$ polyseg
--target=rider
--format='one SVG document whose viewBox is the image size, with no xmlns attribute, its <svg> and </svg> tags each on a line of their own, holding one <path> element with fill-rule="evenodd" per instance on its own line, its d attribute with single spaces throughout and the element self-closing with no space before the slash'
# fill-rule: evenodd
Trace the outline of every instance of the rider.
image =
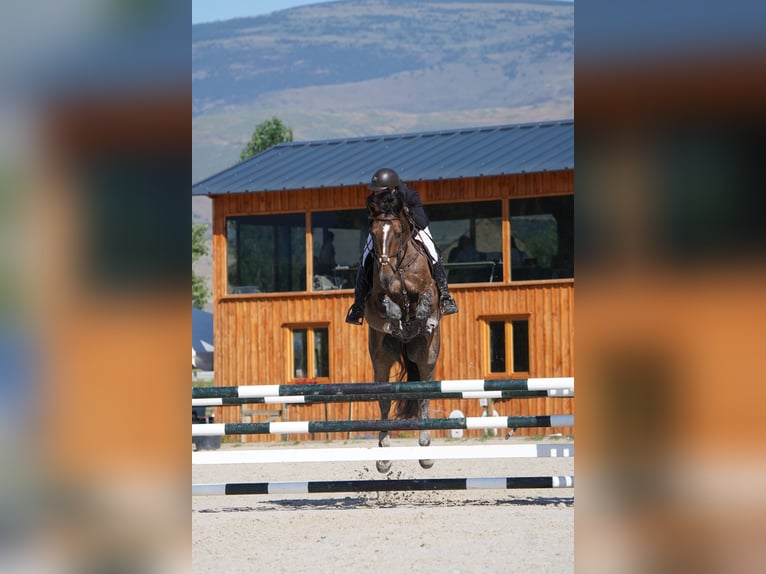
<svg viewBox="0 0 766 574">
<path fill-rule="evenodd" d="M 415 237 L 425 248 L 430 258 L 433 277 L 440 295 L 439 303 L 443 315 L 450 315 L 458 312 L 457 305 L 449 293 L 447 277 L 437 249 L 428 228 L 429 220 L 424 210 L 419 193 L 401 181 L 396 171 L 388 168 L 381 168 L 374 173 L 368 187 L 373 193 L 370 197 L 383 193 L 396 193 L 408 209 L 417 229 Z M 372 249 L 372 238 L 368 235 L 362 257 L 362 262 L 357 273 L 355 291 L 355 299 L 346 316 L 346 323 L 361 325 L 364 314 L 365 303 L 371 292 L 371 285 L 368 278 L 371 272 L 373 263 L 369 255 Z"/>
</svg>

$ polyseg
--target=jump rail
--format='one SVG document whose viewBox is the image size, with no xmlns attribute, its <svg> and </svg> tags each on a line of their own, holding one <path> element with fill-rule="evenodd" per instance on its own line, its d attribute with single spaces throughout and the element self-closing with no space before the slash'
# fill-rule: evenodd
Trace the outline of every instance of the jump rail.
<svg viewBox="0 0 766 574">
<path fill-rule="evenodd" d="M 278 396 L 349 395 L 391 393 L 404 393 L 431 392 L 444 393 L 493 391 L 536 391 L 556 389 L 574 389 L 574 377 L 569 377 L 556 378 L 496 379 L 452 380 L 410 382 L 396 383 L 344 383 L 280 385 L 252 385 L 225 387 L 197 387 L 192 389 L 192 399 L 213 398 L 260 398 Z"/>
<path fill-rule="evenodd" d="M 192 424 L 192 436 L 217 436 L 247 434 L 295 434 L 302 433 L 419 430 L 480 429 L 519 428 L 574 427 L 574 415 L 546 415 L 540 416 L 477 417 L 428 419 L 324 421 L 306 421 L 284 422 Z"/>
<path fill-rule="evenodd" d="M 216 495 L 238 495 L 362 492 L 454 490 L 571 488 L 574 486 L 574 476 L 541 476 L 539 477 L 493 477 L 383 480 L 353 480 L 331 481 L 238 483 L 198 484 L 192 486 L 192 496 Z"/>
<path fill-rule="evenodd" d="M 433 398 L 473 399 L 478 398 L 513 398 L 574 396 L 574 378 L 551 378 L 422 381 L 401 383 L 369 383 L 262 385 L 196 388 L 192 390 L 193 406 L 216 406 L 266 403 L 311 403 Z M 573 443 L 556 444 L 404 447 L 372 448 L 270 449 L 192 453 L 192 464 L 250 464 L 307 462 L 451 459 L 571 457 L 574 453 Z M 574 486 L 574 476 L 544 477 L 439 478 L 435 479 L 318 481 L 202 484 L 192 485 L 192 495 L 234 495 L 446 490 L 570 488 Z M 214 436 L 244 434 L 275 434 L 410 430 L 483 429 L 534 427 L 570 427 L 575 425 L 573 415 L 512 417 L 475 417 L 415 420 L 324 421 L 206 424 L 192 425 L 192 436 Z"/>
<path fill-rule="evenodd" d="M 382 460 L 401 461 L 427 459 L 439 460 L 458 459 L 463 460 L 525 458 L 569 458 L 574 456 L 574 443 L 545 443 L 541 444 L 516 444 L 463 446 L 455 445 L 438 446 L 386 447 L 349 447 L 289 449 L 279 448 L 192 452 L 192 465 L 246 464 L 328 462 L 366 462 Z"/>
<path fill-rule="evenodd" d="M 380 400 L 415 399 L 505 399 L 509 398 L 574 397 L 574 392 L 571 388 L 530 391 L 524 390 L 459 392 L 450 393 L 432 392 L 415 392 L 407 393 L 405 398 L 401 394 L 387 393 L 374 394 L 310 395 L 300 395 L 234 398 L 192 398 L 192 406 L 231 406 L 251 404 L 307 404 L 345 402 L 368 402 Z"/>
</svg>

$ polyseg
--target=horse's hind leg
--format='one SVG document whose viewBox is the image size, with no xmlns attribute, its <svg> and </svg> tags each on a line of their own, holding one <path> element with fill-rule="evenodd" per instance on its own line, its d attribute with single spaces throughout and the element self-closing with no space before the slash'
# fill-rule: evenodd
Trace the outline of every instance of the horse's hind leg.
<svg viewBox="0 0 766 574">
<path fill-rule="evenodd" d="M 440 332 L 438 325 L 429 338 L 417 338 L 407 349 L 408 358 L 418 367 L 411 372 L 412 376 L 416 375 L 423 380 L 432 380 L 440 347 Z M 421 421 L 427 420 L 429 415 L 429 399 L 418 400 L 418 416 Z M 419 446 L 429 446 L 431 439 L 429 430 L 424 429 L 419 432 Z M 419 460 L 420 466 L 425 469 L 431 468 L 435 462 L 431 459 Z"/>
<path fill-rule="evenodd" d="M 371 328 L 369 328 L 368 345 L 373 365 L 374 377 L 376 382 L 388 382 L 391 368 L 397 360 L 401 352 L 401 345 L 389 336 Z M 388 420 L 392 400 L 378 400 L 382 420 Z M 389 431 L 379 431 L 379 447 L 385 447 L 390 446 Z M 387 473 L 391 467 L 391 461 L 377 461 L 376 465 L 378 472 Z"/>
<path fill-rule="evenodd" d="M 419 400 L 420 420 L 427 420 L 429 412 L 429 399 Z M 426 429 L 427 430 L 421 430 L 419 434 L 419 446 L 429 446 L 431 441 L 430 431 Z M 434 463 L 434 459 L 423 459 L 419 461 L 420 466 L 425 469 L 430 469 Z"/>
<path fill-rule="evenodd" d="M 387 420 L 389 415 L 391 404 L 391 400 L 378 400 L 381 414 L 381 420 Z M 390 446 L 389 431 L 379 431 L 379 447 L 386 447 Z M 377 470 L 381 473 L 387 473 L 391 468 L 391 461 L 378 460 L 376 463 Z"/>
</svg>

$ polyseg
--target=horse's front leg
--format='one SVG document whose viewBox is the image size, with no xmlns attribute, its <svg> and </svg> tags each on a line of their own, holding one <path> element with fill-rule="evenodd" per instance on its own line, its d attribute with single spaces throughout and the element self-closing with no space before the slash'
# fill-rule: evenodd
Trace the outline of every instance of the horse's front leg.
<svg viewBox="0 0 766 574">
<path fill-rule="evenodd" d="M 424 421 L 428 419 L 429 411 L 429 399 L 419 400 L 419 412 L 420 420 Z M 430 432 L 430 430 L 421 430 L 419 434 L 419 446 L 429 446 L 431 441 Z M 430 469 L 434 463 L 434 459 L 423 459 L 419 461 L 420 466 L 425 469 Z"/>
<path fill-rule="evenodd" d="M 400 334 L 402 330 L 402 309 L 387 295 L 385 295 L 382 300 L 382 304 L 385 310 L 386 316 L 386 320 L 383 326 L 383 331 L 389 334 L 396 335 Z"/>
<path fill-rule="evenodd" d="M 431 291 L 426 291 L 421 294 L 417 302 L 415 314 L 418 320 L 423 321 L 435 314 L 434 298 Z"/>
<path fill-rule="evenodd" d="M 391 404 L 391 400 L 378 400 L 381 416 L 381 420 L 387 420 L 389 415 Z M 379 447 L 386 447 L 390 446 L 389 431 L 379 431 Z M 376 463 L 377 470 L 381 473 L 387 473 L 391 468 L 391 461 L 389 460 L 384 461 L 379 459 Z"/>
<path fill-rule="evenodd" d="M 430 334 L 435 330 L 439 323 L 438 306 L 435 302 L 435 298 L 430 290 L 426 290 L 420 297 L 417 303 L 416 310 L 416 318 L 424 324 L 426 332 Z"/>
</svg>

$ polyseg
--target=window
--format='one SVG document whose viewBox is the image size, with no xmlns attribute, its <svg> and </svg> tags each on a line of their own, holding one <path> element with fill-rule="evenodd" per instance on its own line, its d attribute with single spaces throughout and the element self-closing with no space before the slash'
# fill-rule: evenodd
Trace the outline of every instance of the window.
<svg viewBox="0 0 766 574">
<path fill-rule="evenodd" d="M 344 210 L 332 212 L 312 212 L 312 219 L 313 283 L 313 290 L 344 289 L 354 289 L 356 273 L 368 232 L 367 210 Z"/>
<path fill-rule="evenodd" d="M 430 229 L 435 242 L 440 247 L 450 283 L 486 282 L 502 281 L 502 203 L 498 201 L 427 205 L 425 208 L 430 220 Z"/>
<path fill-rule="evenodd" d="M 306 272 L 305 215 L 301 214 L 229 217 L 226 221 L 227 245 L 227 271 L 228 293 L 256 293 L 306 291 Z"/>
<path fill-rule="evenodd" d="M 486 370 L 491 376 L 516 374 L 529 372 L 529 334 L 528 319 L 513 319 L 503 318 L 485 320 L 487 334 L 486 339 L 487 343 L 485 347 L 486 365 Z"/>
<path fill-rule="evenodd" d="M 518 199 L 510 201 L 511 256 L 511 277 L 513 281 L 566 278 L 574 278 L 573 244 L 574 240 L 573 223 L 574 199 L 572 195 L 564 196 Z"/>
<path fill-rule="evenodd" d="M 292 356 L 291 379 L 316 379 L 329 377 L 329 336 L 327 327 L 297 327 L 290 329 Z"/>
</svg>

